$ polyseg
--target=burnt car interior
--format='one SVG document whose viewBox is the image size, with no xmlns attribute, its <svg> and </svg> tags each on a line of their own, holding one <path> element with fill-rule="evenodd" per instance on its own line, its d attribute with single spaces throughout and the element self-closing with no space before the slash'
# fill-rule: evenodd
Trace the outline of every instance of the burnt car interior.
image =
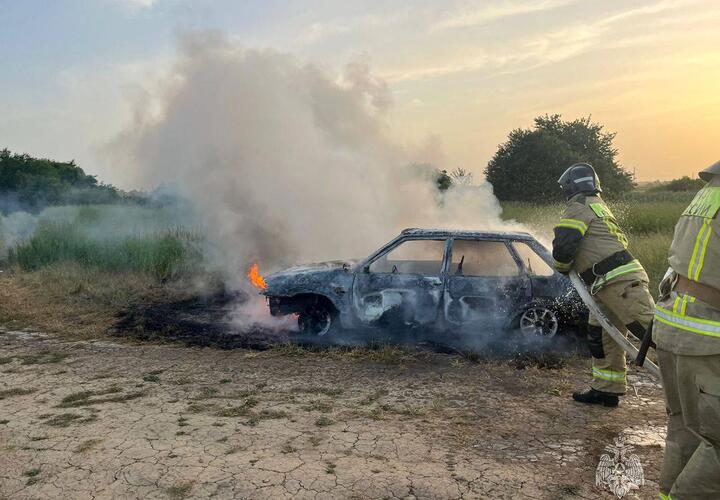
<svg viewBox="0 0 720 500">
<path fill-rule="evenodd" d="M 410 240 L 402 243 L 373 262 L 368 268 L 369 273 L 418 274 L 428 276 L 437 276 L 441 274 L 446 244 L 445 240 Z"/>
<path fill-rule="evenodd" d="M 482 277 L 517 276 L 522 271 L 517 261 L 504 241 L 454 239 L 452 244 L 451 259 L 448 274 Z M 369 273 L 416 274 L 427 276 L 437 276 L 441 274 L 447 240 L 406 240 L 365 267 L 364 271 Z M 526 243 L 513 240 L 510 244 L 525 268 L 528 274 L 535 276 L 553 276 L 554 270 L 541 256 Z"/>
<path fill-rule="evenodd" d="M 454 240 L 452 247 L 452 259 L 449 273 L 454 275 L 477 276 L 517 276 L 521 271 L 504 242 L 494 241 L 460 240 Z"/>
</svg>

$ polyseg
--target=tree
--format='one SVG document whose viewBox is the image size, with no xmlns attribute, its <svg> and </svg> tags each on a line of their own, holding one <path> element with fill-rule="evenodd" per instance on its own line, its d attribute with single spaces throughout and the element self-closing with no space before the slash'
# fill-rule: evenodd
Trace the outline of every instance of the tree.
<svg viewBox="0 0 720 500">
<path fill-rule="evenodd" d="M 611 196 L 634 189 L 633 176 L 616 162 L 617 150 L 613 145 L 614 133 L 603 132 L 603 125 L 591 122 L 590 117 L 564 122 L 558 114 L 536 117 L 533 129 L 518 129 L 511 131 L 506 142 L 501 144 L 485 170 L 486 178 L 493 186 L 496 196 L 501 200 L 517 200 L 537 202 L 562 199 L 562 194 L 557 184 L 557 179 L 571 164 L 582 161 L 590 163 L 596 170 L 601 180 L 603 191 Z"/>
<path fill-rule="evenodd" d="M 37 159 L 25 154 L 13 154 L 7 149 L 1 149 L 0 154 L 0 212 L 6 213 L 18 210 L 36 211 L 50 205 L 67 204 L 112 203 L 120 201 L 120 193 L 112 186 L 99 183 L 95 177 L 87 174 L 73 162 L 59 162 L 46 159 Z"/>
<path fill-rule="evenodd" d="M 432 182 L 437 190 L 442 193 L 454 186 L 472 186 L 474 182 L 473 173 L 459 167 L 449 173 L 444 169 L 442 170 L 430 163 L 414 163 L 409 165 L 410 171 L 415 177 Z"/>
<path fill-rule="evenodd" d="M 473 173 L 466 170 L 462 168 L 458 167 L 450 173 L 453 185 L 464 186 L 469 186 L 473 185 Z"/>
<path fill-rule="evenodd" d="M 437 171 L 435 180 L 438 191 L 446 191 L 452 186 L 453 182 L 452 176 L 448 175 L 447 170 Z"/>
</svg>

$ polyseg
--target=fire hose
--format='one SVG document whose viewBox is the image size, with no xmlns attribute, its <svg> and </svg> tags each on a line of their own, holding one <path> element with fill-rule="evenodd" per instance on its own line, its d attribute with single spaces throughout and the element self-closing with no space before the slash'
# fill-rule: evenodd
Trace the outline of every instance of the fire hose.
<svg viewBox="0 0 720 500">
<path fill-rule="evenodd" d="M 660 371 L 658 366 L 644 357 L 650 344 L 650 331 L 646 332 L 642 345 L 640 350 L 623 334 L 615 327 L 598 305 L 594 298 L 587 288 L 585 284 L 576 271 L 572 271 L 568 274 L 572 284 L 591 313 L 610 336 L 624 351 L 630 355 L 632 359 L 637 359 L 636 364 L 643 367 L 660 382 Z"/>
</svg>

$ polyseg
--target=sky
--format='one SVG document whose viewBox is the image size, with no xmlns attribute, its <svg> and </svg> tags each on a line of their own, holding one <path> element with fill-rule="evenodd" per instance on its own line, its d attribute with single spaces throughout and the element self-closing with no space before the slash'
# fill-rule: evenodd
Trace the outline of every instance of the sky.
<svg viewBox="0 0 720 500">
<path fill-rule="evenodd" d="M 487 0 L 481 1 L 427 0 L 0 0 L 0 147 L 59 160 L 75 159 L 86 171 L 120 187 L 133 188 L 125 173 L 107 165 L 101 152 L 132 121 L 133 105 L 169 73 L 176 55 L 179 33 L 211 30 L 221 32 L 242 47 L 273 49 L 338 73 L 349 63 L 363 62 L 390 87 L 393 104 L 387 118 L 392 137 L 400 143 L 430 142 L 442 150 L 443 168 L 462 167 L 479 175 L 512 128 L 529 128 L 537 115 L 560 113 L 566 120 L 589 116 L 615 134 L 621 164 L 643 181 L 692 175 L 720 158 L 720 2 L 713 0 Z"/>
</svg>

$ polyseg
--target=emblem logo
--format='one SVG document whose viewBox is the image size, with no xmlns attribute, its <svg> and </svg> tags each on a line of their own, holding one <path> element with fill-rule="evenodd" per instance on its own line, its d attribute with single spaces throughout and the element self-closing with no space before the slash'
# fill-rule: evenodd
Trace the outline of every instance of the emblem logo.
<svg viewBox="0 0 720 500">
<path fill-rule="evenodd" d="M 609 445 L 604 448 L 611 454 L 603 454 L 596 470 L 596 486 L 607 489 L 618 498 L 623 498 L 629 491 L 639 489 L 644 483 L 644 472 L 639 457 L 632 453 L 634 446 L 625 443 L 625 438 L 622 434 L 614 439 L 614 445 Z"/>
</svg>

